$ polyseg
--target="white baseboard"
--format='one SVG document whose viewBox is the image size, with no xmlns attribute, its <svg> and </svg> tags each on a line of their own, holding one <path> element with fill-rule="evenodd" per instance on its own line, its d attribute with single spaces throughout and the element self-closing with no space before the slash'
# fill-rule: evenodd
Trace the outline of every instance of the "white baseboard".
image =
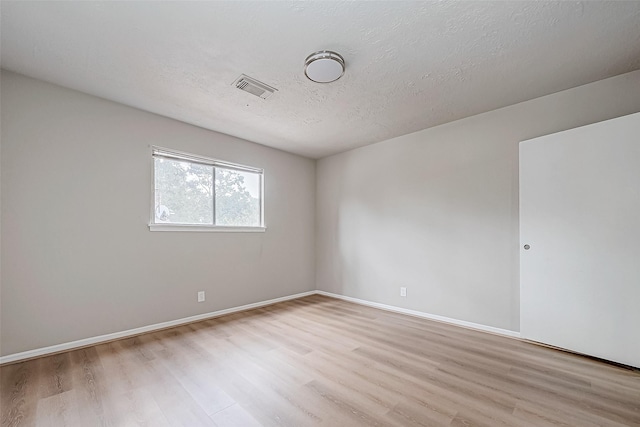
<svg viewBox="0 0 640 427">
<path fill-rule="evenodd" d="M 202 314 L 118 332 L 98 336 L 12 354 L 0 357 L 0 365 L 22 361 L 29 359 L 76 349 L 138 335 L 168 328 L 217 317 L 224 315 L 261 307 L 316 294 L 322 295 L 380 309 L 432 320 L 505 336 L 519 338 L 521 333 L 474 323 L 384 304 L 372 302 L 365 300 L 318 290 L 315 290 L 245 305 Z"/>
<path fill-rule="evenodd" d="M 316 294 L 322 295 L 380 309 L 432 320 L 464 327 L 472 329 L 496 334 L 514 338 L 520 338 L 520 333 L 513 331 L 484 325 L 475 323 L 446 317 L 423 312 L 369 301 L 319 290 L 316 290 Z"/>
<path fill-rule="evenodd" d="M 118 332 L 83 339 L 8 355 L 0 357 L 0 365 L 10 363 L 21 361 L 46 355 L 62 352 L 128 337 L 139 335 L 145 333 L 177 326 L 221 316 L 227 314 L 248 310 L 307 296 L 314 295 L 317 291 L 310 291 L 301 293 L 231 308 L 188 317 Z"/>
</svg>

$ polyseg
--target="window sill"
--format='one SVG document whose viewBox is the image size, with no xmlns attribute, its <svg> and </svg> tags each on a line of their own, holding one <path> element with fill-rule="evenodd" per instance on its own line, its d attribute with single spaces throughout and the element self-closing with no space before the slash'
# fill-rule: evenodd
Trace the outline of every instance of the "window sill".
<svg viewBox="0 0 640 427">
<path fill-rule="evenodd" d="M 266 227 L 230 227 L 220 226 L 198 225 L 163 224 L 149 224 L 149 230 L 154 232 L 158 231 L 163 232 L 224 232 L 257 233 L 261 233 L 266 231 Z"/>
</svg>

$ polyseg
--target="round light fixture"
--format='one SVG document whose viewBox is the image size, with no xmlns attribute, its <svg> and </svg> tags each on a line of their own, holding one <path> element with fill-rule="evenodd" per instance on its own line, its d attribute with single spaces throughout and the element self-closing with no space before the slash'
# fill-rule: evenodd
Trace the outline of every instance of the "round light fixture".
<svg viewBox="0 0 640 427">
<path fill-rule="evenodd" d="M 338 79 L 344 74 L 345 68 L 345 63 L 342 56 L 335 52 L 324 50 L 322 51 L 316 52 L 308 56 L 305 61 L 305 75 L 312 81 L 320 83 L 327 83 L 332 82 Z"/>
</svg>

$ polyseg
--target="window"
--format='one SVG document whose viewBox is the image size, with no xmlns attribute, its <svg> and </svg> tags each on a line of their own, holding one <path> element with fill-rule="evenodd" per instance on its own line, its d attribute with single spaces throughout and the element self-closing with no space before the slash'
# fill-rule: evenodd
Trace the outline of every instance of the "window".
<svg viewBox="0 0 640 427">
<path fill-rule="evenodd" d="M 207 231 L 264 231 L 263 206 L 263 169 L 234 164 L 165 149 L 154 147 L 152 152 L 153 158 L 153 205 L 150 227 L 152 231 L 198 230 Z"/>
</svg>

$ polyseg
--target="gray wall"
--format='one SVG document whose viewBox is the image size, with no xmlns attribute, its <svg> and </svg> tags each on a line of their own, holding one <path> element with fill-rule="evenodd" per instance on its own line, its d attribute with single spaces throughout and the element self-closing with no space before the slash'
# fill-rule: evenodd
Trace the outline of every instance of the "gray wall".
<svg viewBox="0 0 640 427">
<path fill-rule="evenodd" d="M 2 71 L 2 129 L 1 186 L 2 228 L 1 305 L 1 355 L 5 355 L 307 291 L 314 289 L 315 161 L 237 139 L 32 79 Z M 264 168 L 266 233 L 214 233 L 152 232 L 148 230 L 151 183 L 150 144 Z M 207 290 L 207 302 L 197 304 L 196 291 Z"/>
<path fill-rule="evenodd" d="M 4 71 L 1 98 L 0 204 L 1 208 L 1 356 L 311 290 L 317 289 L 511 330 L 519 330 L 518 239 L 518 141 L 640 111 L 640 71 L 634 72 L 323 159 L 316 162 Z M 264 234 L 148 232 L 151 179 L 150 144 L 265 168 L 266 180 L 266 217 L 268 229 Z M 196 304 L 196 291 L 207 290 L 207 302 Z M 399 298 L 399 286 L 408 287 L 408 298 Z"/>
<path fill-rule="evenodd" d="M 631 73 L 554 94 L 322 159 L 317 164 L 317 250 L 316 287 L 321 290 L 452 318 L 515 331 L 519 330 L 518 142 L 527 139 L 640 111 L 640 71 Z M 408 297 L 399 297 L 399 286 L 408 287 Z"/>
</svg>

